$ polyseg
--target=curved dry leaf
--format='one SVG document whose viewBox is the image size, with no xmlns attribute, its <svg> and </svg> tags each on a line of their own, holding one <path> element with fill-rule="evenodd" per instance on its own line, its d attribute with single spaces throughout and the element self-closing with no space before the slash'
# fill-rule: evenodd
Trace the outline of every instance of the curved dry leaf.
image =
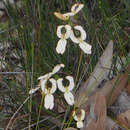
<svg viewBox="0 0 130 130">
<path fill-rule="evenodd" d="M 112 62 L 113 48 L 113 41 L 110 41 L 101 57 L 99 59 L 98 63 L 96 65 L 96 67 L 95 67 L 93 72 L 90 78 L 89 79 L 88 83 L 86 84 L 87 88 L 87 90 L 91 89 L 91 91 L 95 91 L 94 90 L 103 80 L 107 78 L 109 71 L 111 67 Z"/>
<path fill-rule="evenodd" d="M 101 57 L 100 57 L 98 62 L 95 67 L 93 72 L 89 78 L 81 88 L 80 86 L 80 88 L 76 97 L 77 97 L 76 102 L 77 108 L 81 103 L 83 99 L 83 101 L 88 100 L 84 98 L 86 98 L 86 94 L 88 94 L 88 96 L 92 94 L 97 88 L 97 87 L 103 80 L 107 78 L 109 71 L 109 70 L 111 67 L 112 62 L 113 48 L 113 41 L 111 40 L 107 46 L 104 52 Z"/>
<path fill-rule="evenodd" d="M 96 119 L 92 119 L 94 118 L 92 116 L 87 123 L 86 127 L 85 125 L 85 130 L 106 130 L 106 102 L 105 97 L 100 94 L 101 93 L 96 93 L 96 95 L 94 101 L 93 108 L 90 108 L 94 110 L 89 114 L 93 114 L 92 113 L 96 115 Z"/>
<path fill-rule="evenodd" d="M 125 112 L 120 114 L 117 118 L 117 120 L 118 120 L 120 124 L 124 125 L 129 128 L 130 128 L 130 110 L 129 110 Z"/>
</svg>

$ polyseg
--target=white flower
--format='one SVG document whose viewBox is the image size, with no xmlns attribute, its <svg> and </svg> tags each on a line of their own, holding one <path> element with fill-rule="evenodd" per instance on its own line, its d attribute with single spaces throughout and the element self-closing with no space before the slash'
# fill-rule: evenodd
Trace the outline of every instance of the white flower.
<svg viewBox="0 0 130 130">
<path fill-rule="evenodd" d="M 53 74 L 57 73 L 61 68 L 64 68 L 64 64 L 59 64 L 57 65 L 53 68 L 52 73 Z"/>
<path fill-rule="evenodd" d="M 63 80 L 63 78 L 58 79 L 57 82 L 59 90 L 64 93 L 64 97 L 66 101 L 69 105 L 73 105 L 74 103 L 74 97 L 72 93 L 71 92 L 74 87 L 74 82 L 73 77 L 69 76 L 66 76 L 66 79 L 69 80 L 70 84 L 69 82 L 69 86 L 65 87 L 64 87 L 62 82 Z"/>
<path fill-rule="evenodd" d="M 60 25 L 59 27 L 58 25 L 57 31 L 57 35 L 60 39 L 58 42 L 56 49 L 57 53 L 59 54 L 63 54 L 65 51 L 67 42 L 66 38 L 67 40 L 70 36 L 71 26 L 69 25 Z M 62 29 L 65 29 L 65 32 L 62 32 Z"/>
<path fill-rule="evenodd" d="M 70 37 L 73 42 L 79 44 L 79 47 L 85 52 L 83 53 L 90 54 L 91 54 L 91 45 L 90 45 L 84 41 L 86 38 L 86 33 L 84 29 L 80 26 L 76 25 L 78 26 L 74 26 L 74 29 L 78 30 L 79 32 L 80 30 L 80 36 L 79 37 L 75 37 L 73 30 L 71 30 Z"/>
<path fill-rule="evenodd" d="M 77 116 L 74 110 L 73 115 L 74 118 L 77 122 L 77 128 L 83 128 L 83 121 L 85 117 L 85 112 L 82 108 L 81 110 L 81 114 L 80 117 L 77 117 Z"/>
<path fill-rule="evenodd" d="M 71 12 L 70 12 L 63 14 L 63 16 L 69 19 L 69 17 L 76 15 L 84 6 L 84 4 L 77 3 L 73 5 L 71 9 Z"/>
<path fill-rule="evenodd" d="M 77 3 L 73 5 L 71 9 L 71 12 L 66 13 L 62 14 L 57 12 L 54 12 L 54 15 L 58 18 L 65 21 L 69 19 L 69 17 L 73 16 L 79 12 L 84 6 L 83 4 Z"/>
<path fill-rule="evenodd" d="M 53 94 L 56 90 L 57 89 L 56 84 L 56 80 L 52 78 L 48 80 L 52 83 L 52 88 L 48 88 L 47 90 L 46 86 L 43 91 L 45 93 L 44 106 L 46 109 L 50 109 L 51 110 L 54 106 L 54 98 Z"/>
<path fill-rule="evenodd" d="M 39 89 L 41 88 L 39 87 L 38 87 L 34 89 L 32 88 L 29 92 L 29 94 L 33 94 L 34 93 Z"/>
<path fill-rule="evenodd" d="M 50 72 L 44 75 L 39 77 L 38 80 L 44 79 L 48 79 L 53 75 L 58 72 L 61 68 L 64 68 L 64 64 L 58 64 L 53 68 L 52 72 Z"/>
<path fill-rule="evenodd" d="M 74 15 L 78 13 L 84 6 L 84 4 L 77 3 L 73 5 L 71 9 L 71 11 Z"/>
<path fill-rule="evenodd" d="M 40 80 L 40 85 L 43 92 L 48 79 L 53 75 L 57 73 L 60 69 L 64 67 L 64 64 L 59 64 L 57 65 L 53 68 L 52 72 L 50 72 L 44 75 L 39 77 L 38 80 Z"/>
</svg>

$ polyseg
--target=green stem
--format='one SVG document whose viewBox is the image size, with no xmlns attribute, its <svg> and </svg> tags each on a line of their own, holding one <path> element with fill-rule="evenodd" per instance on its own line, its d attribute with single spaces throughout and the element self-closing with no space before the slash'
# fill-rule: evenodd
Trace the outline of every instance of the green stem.
<svg viewBox="0 0 130 130">
<path fill-rule="evenodd" d="M 34 44 L 32 42 L 32 47 L 31 51 L 32 57 L 32 65 L 31 72 L 32 70 L 31 79 L 31 90 L 33 87 L 33 76 L 34 66 L 33 68 L 34 62 L 34 58 L 33 60 L 34 54 Z M 30 110 L 29 110 L 31 114 L 32 108 L 31 109 L 32 100 L 32 95 L 31 95 L 29 107 Z M 29 130 L 30 130 L 31 119 L 31 115 L 30 113 L 29 120 Z"/>
<path fill-rule="evenodd" d="M 35 130 L 39 129 L 38 128 L 38 124 L 40 117 L 42 107 L 44 96 L 43 92 L 42 94 L 42 98 L 40 106 L 40 109 L 38 115 L 37 124 Z"/>
<path fill-rule="evenodd" d="M 82 50 L 80 54 L 80 59 L 79 60 L 77 72 L 76 77 L 75 84 L 77 82 L 79 74 L 80 67 L 83 55 L 83 54 Z"/>
<path fill-rule="evenodd" d="M 82 50 L 80 54 L 80 59 L 79 60 L 77 72 L 76 77 L 75 84 L 77 82 L 79 75 L 80 68 L 82 60 L 83 54 Z M 67 127 L 67 129 L 70 125 L 73 119 L 73 117 L 71 116 L 67 123 L 68 124 Z M 74 105 L 74 109 L 75 111 L 75 107 Z"/>
</svg>

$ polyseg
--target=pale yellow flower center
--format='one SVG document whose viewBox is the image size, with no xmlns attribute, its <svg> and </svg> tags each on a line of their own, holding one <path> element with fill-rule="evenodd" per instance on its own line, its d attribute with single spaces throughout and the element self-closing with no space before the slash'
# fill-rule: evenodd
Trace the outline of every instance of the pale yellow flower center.
<svg viewBox="0 0 130 130">
<path fill-rule="evenodd" d="M 51 89 L 52 88 L 47 88 L 49 89 L 46 91 L 48 91 L 48 95 L 52 94 L 50 93 Z"/>
<path fill-rule="evenodd" d="M 78 122 L 81 122 L 81 117 L 82 116 L 78 117 Z"/>
<path fill-rule="evenodd" d="M 69 92 L 68 87 L 65 87 L 65 92 L 68 93 Z"/>
<path fill-rule="evenodd" d="M 65 34 L 62 34 L 61 39 L 65 40 Z"/>
<path fill-rule="evenodd" d="M 81 37 L 78 38 L 79 42 L 79 43 L 83 43 L 83 39 L 82 41 Z"/>
</svg>

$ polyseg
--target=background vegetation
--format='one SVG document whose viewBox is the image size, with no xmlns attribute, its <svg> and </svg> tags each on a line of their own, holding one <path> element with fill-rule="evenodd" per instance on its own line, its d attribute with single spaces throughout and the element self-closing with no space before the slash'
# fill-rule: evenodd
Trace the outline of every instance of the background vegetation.
<svg viewBox="0 0 130 130">
<path fill-rule="evenodd" d="M 112 40 L 114 41 L 114 48 L 113 61 L 111 69 L 114 73 L 115 76 L 118 71 L 115 64 L 116 64 L 117 58 L 126 57 L 127 60 L 125 64 L 121 63 L 123 70 L 130 60 L 128 56 L 128 52 L 130 47 L 129 41 L 129 37 L 130 27 L 129 29 L 130 21 L 129 17 L 130 11 L 130 0 L 83 0 L 84 7 L 82 11 L 75 17 L 75 23 L 83 26 L 86 31 L 87 35 L 87 42 L 92 45 L 92 55 L 84 55 L 77 45 L 71 44 L 71 41 L 68 41 L 66 52 L 62 55 L 58 55 L 55 49 L 58 41 L 58 37 L 56 35 L 56 30 L 57 26 L 65 23 L 54 16 L 55 11 L 63 13 L 70 11 L 72 5 L 77 2 L 81 2 L 82 1 L 62 0 L 51 0 L 47 1 L 43 0 L 24 0 L 19 3 L 20 7 L 16 4 L 5 3 L 6 5 L 6 12 L 9 18 L 4 23 L 0 22 L 0 42 L 2 47 L 0 47 L 1 63 L 5 67 L 1 68 L 0 77 L 0 97 L 3 102 L 3 99 L 5 104 L 8 111 L 3 112 L 3 108 L 5 108 L 5 105 L 3 106 L 1 101 L 0 112 L 0 125 L 3 129 L 8 123 L 8 121 L 19 107 L 25 101 L 29 95 L 28 92 L 31 88 L 35 88 L 39 84 L 38 77 L 46 73 L 51 71 L 54 66 L 58 63 L 64 63 L 65 65 L 64 71 L 59 73 L 62 75 L 70 75 L 74 76 L 76 84 L 75 90 L 80 87 L 83 81 L 87 80 L 94 68 L 109 41 Z M 68 122 L 70 110 L 67 104 L 63 101 L 65 105 L 66 112 L 60 113 L 55 109 L 51 111 L 46 110 L 42 105 L 42 98 L 40 92 L 38 92 L 25 103 L 17 114 L 17 117 L 13 122 L 10 127 L 14 129 L 25 129 L 28 127 L 29 123 L 34 125 L 34 129 L 36 126 L 36 122 L 41 121 L 41 122 L 37 128 L 48 129 L 58 129 L 56 121 L 62 123 L 62 127 L 66 127 Z M 55 98 L 63 98 L 63 95 L 57 91 Z M 54 117 L 54 120 L 50 120 L 49 116 Z M 76 125 L 72 122 L 71 127 Z M 40 106 L 41 108 L 40 115 L 39 112 Z"/>
</svg>

